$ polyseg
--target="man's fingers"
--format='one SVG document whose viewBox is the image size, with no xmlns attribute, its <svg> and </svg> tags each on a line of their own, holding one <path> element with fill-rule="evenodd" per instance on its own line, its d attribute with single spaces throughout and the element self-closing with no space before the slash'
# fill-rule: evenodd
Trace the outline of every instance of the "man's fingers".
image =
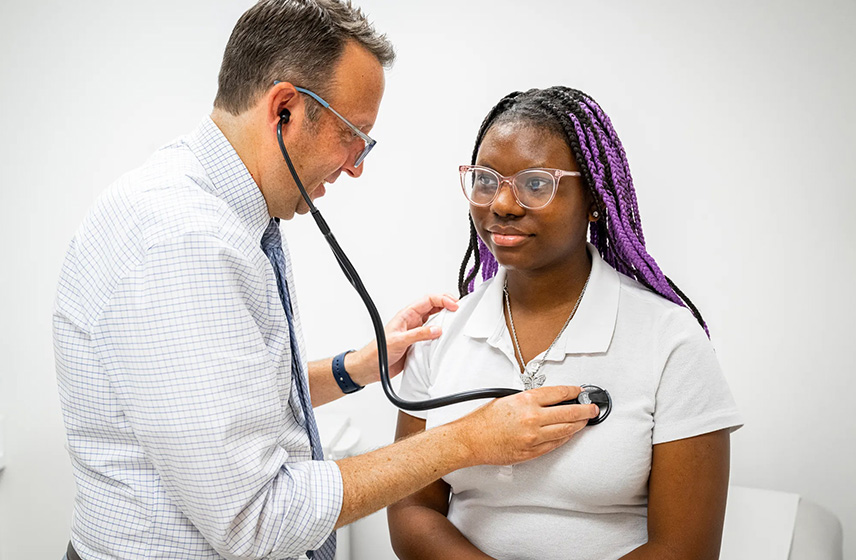
<svg viewBox="0 0 856 560">
<path fill-rule="evenodd" d="M 410 326 L 412 327 L 423 324 L 433 315 L 445 309 L 441 307 L 433 307 L 425 313 L 421 315 L 419 322 Z"/>
<path fill-rule="evenodd" d="M 532 458 L 541 456 L 569 442 L 572 436 L 565 437 L 547 441 L 534 446 L 530 450 Z"/>
<path fill-rule="evenodd" d="M 587 425 L 588 418 L 586 418 L 575 422 L 569 423 L 554 424 L 542 427 L 539 433 L 544 442 L 551 442 L 561 440 L 566 440 L 571 437 Z"/>
<path fill-rule="evenodd" d="M 442 329 L 437 326 L 424 326 L 417 328 L 408 330 L 395 336 L 394 340 L 390 340 L 389 345 L 401 344 L 409 346 L 417 342 L 436 339 L 442 334 Z"/>
<path fill-rule="evenodd" d="M 428 314 L 430 315 L 433 310 L 447 309 L 453 311 L 458 309 L 457 299 L 447 294 L 429 294 L 410 305 L 409 308 L 416 312 L 421 316 Z"/>
<path fill-rule="evenodd" d="M 544 408 L 541 415 L 541 425 L 544 426 L 572 423 L 582 421 L 586 421 L 597 416 L 599 412 L 597 405 L 593 404 L 585 405 L 563 405 Z"/>
<path fill-rule="evenodd" d="M 530 450 L 534 457 L 539 456 L 563 445 L 572 439 L 574 435 L 586 426 L 587 419 L 571 423 L 559 424 L 543 427 L 539 432 L 541 442 L 533 446 Z"/>
<path fill-rule="evenodd" d="M 436 307 L 441 307 L 453 311 L 457 310 L 459 306 L 458 302 L 458 298 L 453 297 L 449 294 L 436 294 L 428 296 L 435 299 L 433 301 Z"/>
<path fill-rule="evenodd" d="M 547 406 L 557 404 L 562 401 L 574 399 L 578 396 L 581 391 L 580 387 L 574 386 L 547 386 L 534 389 L 527 391 L 534 398 L 536 403 L 542 406 Z"/>
<path fill-rule="evenodd" d="M 447 294 L 430 294 L 413 303 L 399 312 L 389 325 L 396 325 L 397 321 L 402 322 L 405 329 L 412 329 L 422 325 L 433 315 L 443 310 L 455 311 L 459 308 L 457 299 Z"/>
</svg>

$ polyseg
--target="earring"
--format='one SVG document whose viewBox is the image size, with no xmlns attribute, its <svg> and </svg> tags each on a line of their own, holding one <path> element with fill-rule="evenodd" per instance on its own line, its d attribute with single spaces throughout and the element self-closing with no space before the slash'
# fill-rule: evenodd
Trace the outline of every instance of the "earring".
<svg viewBox="0 0 856 560">
<path fill-rule="evenodd" d="M 599 219 L 599 213 L 596 209 L 592 212 L 592 216 L 595 221 L 598 219 Z"/>
</svg>

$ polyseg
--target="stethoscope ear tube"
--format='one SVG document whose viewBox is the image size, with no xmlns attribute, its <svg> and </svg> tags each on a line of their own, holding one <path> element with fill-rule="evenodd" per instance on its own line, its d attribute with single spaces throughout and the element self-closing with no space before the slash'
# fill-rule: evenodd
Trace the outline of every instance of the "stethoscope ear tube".
<svg viewBox="0 0 856 560">
<path fill-rule="evenodd" d="M 360 296 L 371 318 L 377 344 L 380 381 L 387 398 L 395 406 L 404 410 L 419 411 L 437 408 L 476 399 L 486 399 L 499 398 L 522 392 L 518 389 L 506 388 L 489 388 L 468 391 L 421 401 L 410 401 L 400 398 L 393 390 L 389 376 L 388 355 L 384 326 L 376 307 L 356 270 L 338 243 L 323 217 L 314 205 L 300 180 L 286 149 L 282 137 L 282 126 L 285 120 L 281 118 L 277 128 L 277 137 L 280 149 L 293 178 L 309 208 L 311 213 L 347 279 Z M 604 407 L 601 407 L 601 414 L 598 418 L 590 420 L 589 424 L 599 423 L 608 415 L 611 408 L 611 399 L 604 415 Z"/>
</svg>

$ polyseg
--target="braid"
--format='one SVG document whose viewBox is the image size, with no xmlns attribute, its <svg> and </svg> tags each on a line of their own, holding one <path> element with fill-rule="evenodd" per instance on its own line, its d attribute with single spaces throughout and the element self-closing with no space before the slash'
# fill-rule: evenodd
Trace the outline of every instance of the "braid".
<svg viewBox="0 0 856 560">
<path fill-rule="evenodd" d="M 581 91 L 561 86 L 543 90 L 532 89 L 524 93 L 514 92 L 505 97 L 490 111 L 479 129 L 472 158 L 474 164 L 481 143 L 488 129 L 499 119 L 506 121 L 524 120 L 551 129 L 566 139 L 582 176 L 600 211 L 601 217 L 590 225 L 590 240 L 605 261 L 618 271 L 634 279 L 661 296 L 679 305 L 688 307 L 708 335 L 708 328 L 699 311 L 686 295 L 663 273 L 654 259 L 647 253 L 636 194 L 625 150 L 616 133 L 609 118 L 592 98 Z M 473 290 L 476 276 L 481 267 L 483 281 L 494 277 L 499 264 L 478 236 L 470 216 L 470 240 L 459 275 L 459 290 L 462 297 Z M 475 263 L 465 278 L 464 272 L 471 256 L 475 256 Z"/>
<path fill-rule="evenodd" d="M 472 285 L 480 265 L 480 252 L 477 248 L 477 234 L 471 216 L 469 217 L 470 229 L 470 239 L 469 244 L 459 271 L 458 282 L 458 287 L 461 298 L 467 295 L 472 289 Z M 469 273 L 465 276 L 466 266 L 473 252 L 475 255 L 475 262 L 474 266 Z"/>
<path fill-rule="evenodd" d="M 593 111 L 597 118 L 601 129 L 606 131 L 609 135 L 609 142 L 617 148 L 620 156 L 619 161 L 621 165 L 621 169 L 628 188 L 626 190 L 629 200 L 629 209 L 631 213 L 631 218 L 640 240 L 644 244 L 645 242 L 639 218 L 639 213 L 635 190 L 629 168 L 628 162 L 625 151 L 622 144 L 616 135 L 610 119 L 602 110 L 599 106 L 590 99 L 586 99 L 586 105 L 590 111 Z"/>
</svg>

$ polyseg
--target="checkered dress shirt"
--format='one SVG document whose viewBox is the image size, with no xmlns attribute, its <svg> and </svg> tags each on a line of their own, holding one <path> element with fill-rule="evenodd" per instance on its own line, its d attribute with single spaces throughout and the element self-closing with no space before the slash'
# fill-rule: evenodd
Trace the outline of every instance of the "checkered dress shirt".
<svg viewBox="0 0 856 560">
<path fill-rule="evenodd" d="M 54 337 L 59 390 L 77 490 L 72 519 L 72 541 L 78 553 L 87 560 L 126 558 L 292 558 L 319 547 L 332 532 L 342 506 L 342 477 L 335 462 L 312 460 L 306 422 L 293 379 L 289 330 L 272 265 L 259 245 L 270 218 L 263 196 L 239 157 L 214 123 L 207 117 L 195 132 L 160 149 L 142 167 L 122 177 L 99 198 L 72 239 L 60 276 L 54 319 Z M 296 302 L 287 246 L 283 243 L 290 300 Z M 306 359 L 296 304 L 293 318 L 302 361 Z"/>
</svg>

